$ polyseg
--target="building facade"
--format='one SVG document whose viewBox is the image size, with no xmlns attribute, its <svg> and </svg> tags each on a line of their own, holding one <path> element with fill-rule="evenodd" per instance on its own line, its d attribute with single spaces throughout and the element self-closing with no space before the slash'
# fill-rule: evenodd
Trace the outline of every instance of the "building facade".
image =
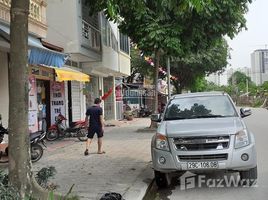
<svg viewBox="0 0 268 200">
<path fill-rule="evenodd" d="M 31 0 L 30 5 L 28 45 L 29 52 L 28 56 L 29 86 L 29 118 L 29 129 L 31 133 L 40 130 L 46 130 L 48 126 L 54 123 L 56 116 L 60 113 L 64 115 L 68 112 L 68 102 L 70 98 L 75 105 L 75 98 L 69 95 L 70 92 L 77 91 L 75 87 L 71 90 L 68 90 L 68 81 L 77 81 L 76 86 L 81 85 L 80 81 L 89 81 L 89 76 L 80 72 L 82 70 L 78 70 L 64 65 L 68 56 L 62 52 L 63 49 L 49 43 L 44 43 L 48 28 L 46 15 L 47 7 L 47 2 L 40 0 Z M 3 117 L 4 126 L 8 126 L 8 109 L 9 105 L 8 92 L 8 72 L 10 43 L 10 1 L 6 0 L 4 1 L 0 1 L 1 16 L 0 29 L 0 43 L 1 71 L 0 90 L 2 94 L 0 100 L 0 112 Z M 80 108 L 84 105 L 79 103 L 80 110 L 86 108 Z M 78 107 L 72 106 L 76 109 Z M 81 100 L 83 98 L 79 96 Z M 78 91 L 80 92 L 80 87 Z"/>
<path fill-rule="evenodd" d="M 0 63 L 1 61 L 0 69 L 1 73 L 0 74 L 0 89 L 1 93 L 0 102 L 0 113 L 2 116 L 4 126 L 8 127 L 8 120 L 9 116 L 8 112 L 9 104 L 8 71 L 9 60 L 10 42 L 10 12 L 11 0 L 4 0 L 6 1 L 1 0 L 0 3 L 0 58 L 1 56 Z M 28 29 L 29 30 L 28 41 L 30 55 L 34 58 L 33 52 L 36 51 L 36 53 L 43 51 L 49 54 L 50 52 L 44 47 L 42 45 L 38 38 L 45 38 L 47 29 L 46 16 L 46 6 L 47 6 L 46 2 L 41 0 L 37 1 L 30 0 L 30 9 Z M 29 69 L 29 76 L 33 72 Z M 35 100 L 32 105 L 36 105 L 37 102 Z M 37 124 L 37 117 L 35 121 Z M 25 67 L 24 65 L 20 67 Z"/>
<path fill-rule="evenodd" d="M 261 85 L 266 81 L 268 81 L 268 49 L 258 49 L 260 50 L 255 50 L 251 55 L 251 80 L 257 85 Z"/>
<path fill-rule="evenodd" d="M 29 67 L 29 128 L 31 132 L 44 129 L 55 122 L 56 116 L 60 113 L 66 116 L 69 122 L 84 119 L 87 106 L 91 105 L 96 97 L 105 97 L 103 104 L 105 119 L 121 119 L 123 106 L 122 98 L 120 98 L 122 77 L 130 75 L 129 38 L 120 34 L 116 24 L 111 23 L 100 13 L 93 16 L 89 16 L 88 8 L 83 1 L 70 0 L 66 1 L 40 0 L 30 0 L 29 31 L 28 41 L 29 49 L 29 55 L 28 59 Z M 11 0 L 0 1 L 0 72 L 0 89 L 1 93 L 0 100 L 0 113 L 2 116 L 4 126 L 8 127 L 8 110 L 9 106 L 8 73 L 10 42 L 9 36 L 10 30 L 10 10 Z"/>
<path fill-rule="evenodd" d="M 129 38 L 121 34 L 118 29 L 117 25 L 107 20 L 101 12 L 90 17 L 89 10 L 90 5 L 86 5 L 84 0 L 80 1 L 75 0 L 61 1 L 48 0 L 47 13 L 48 30 L 47 35 L 44 41 L 55 45 L 64 49 L 64 53 L 68 54 L 70 63 L 75 64 L 76 70 L 82 71 L 90 76 L 90 82 L 78 85 L 78 83 L 71 82 L 68 86 L 68 90 L 80 90 L 79 94 L 72 91 L 70 97 L 72 97 L 72 105 L 68 104 L 68 109 L 67 117 L 75 119 L 83 118 L 85 114 L 85 108 L 93 104 L 95 97 L 103 97 L 104 118 L 107 120 L 112 119 L 118 119 L 122 118 L 121 111 L 124 103 L 116 97 L 119 92 L 118 88 L 123 77 L 130 75 L 130 61 Z M 76 101 L 77 109 L 74 109 L 74 98 Z M 77 105 L 81 105 L 79 110 Z M 75 94 L 79 96 L 74 97 Z"/>
</svg>

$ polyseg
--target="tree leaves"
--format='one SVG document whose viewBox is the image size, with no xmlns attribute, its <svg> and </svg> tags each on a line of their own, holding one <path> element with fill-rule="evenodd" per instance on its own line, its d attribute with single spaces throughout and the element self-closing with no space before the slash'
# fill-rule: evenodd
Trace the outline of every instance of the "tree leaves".
<svg viewBox="0 0 268 200">
<path fill-rule="evenodd" d="M 156 50 L 160 50 L 165 54 L 177 59 L 180 68 L 173 68 L 174 72 L 179 78 L 181 88 L 185 85 L 183 81 L 193 82 L 195 78 L 224 68 L 227 64 L 228 46 L 220 42 L 225 34 L 232 38 L 240 31 L 246 27 L 246 21 L 244 15 L 248 10 L 247 4 L 252 0 L 146 0 L 142 1 L 138 0 L 86 0 L 91 2 L 95 11 L 99 11 L 103 9 L 110 10 L 106 13 L 109 18 L 116 19 L 114 13 L 120 15 L 124 20 L 119 23 L 120 31 L 129 36 L 133 42 L 137 44 L 140 50 L 144 51 L 146 55 L 154 53 Z M 107 2 L 111 3 L 107 7 Z M 111 7 L 114 6 L 114 11 Z"/>
</svg>

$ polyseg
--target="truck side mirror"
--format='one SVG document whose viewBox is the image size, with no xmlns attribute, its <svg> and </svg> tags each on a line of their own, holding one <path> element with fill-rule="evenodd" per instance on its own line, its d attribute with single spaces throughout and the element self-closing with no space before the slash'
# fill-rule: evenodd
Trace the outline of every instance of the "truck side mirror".
<svg viewBox="0 0 268 200">
<path fill-rule="evenodd" d="M 151 116 L 151 120 L 155 122 L 161 122 L 161 115 L 159 114 L 152 114 Z"/>
<path fill-rule="evenodd" d="M 250 108 L 241 108 L 240 111 L 240 116 L 243 118 L 248 116 L 252 114 L 252 113 Z"/>
</svg>

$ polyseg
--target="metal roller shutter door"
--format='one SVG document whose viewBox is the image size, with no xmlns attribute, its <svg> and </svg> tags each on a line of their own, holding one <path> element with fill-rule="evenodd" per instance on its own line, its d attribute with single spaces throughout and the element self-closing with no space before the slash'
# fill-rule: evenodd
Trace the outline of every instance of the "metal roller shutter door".
<svg viewBox="0 0 268 200">
<path fill-rule="evenodd" d="M 71 86 L 72 102 L 72 115 L 73 121 L 76 121 L 81 120 L 81 95 L 80 82 L 74 81 L 72 81 L 71 84 L 72 88 Z"/>
</svg>

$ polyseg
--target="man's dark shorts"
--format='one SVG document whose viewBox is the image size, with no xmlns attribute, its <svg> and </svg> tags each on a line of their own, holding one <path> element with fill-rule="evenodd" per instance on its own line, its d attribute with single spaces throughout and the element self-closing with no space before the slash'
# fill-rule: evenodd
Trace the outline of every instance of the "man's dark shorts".
<svg viewBox="0 0 268 200">
<path fill-rule="evenodd" d="M 102 129 L 96 128 L 90 128 L 88 129 L 88 133 L 87 137 L 91 139 L 93 139 L 93 138 L 96 132 L 98 138 L 102 138 L 103 137 L 103 133 Z"/>
</svg>

